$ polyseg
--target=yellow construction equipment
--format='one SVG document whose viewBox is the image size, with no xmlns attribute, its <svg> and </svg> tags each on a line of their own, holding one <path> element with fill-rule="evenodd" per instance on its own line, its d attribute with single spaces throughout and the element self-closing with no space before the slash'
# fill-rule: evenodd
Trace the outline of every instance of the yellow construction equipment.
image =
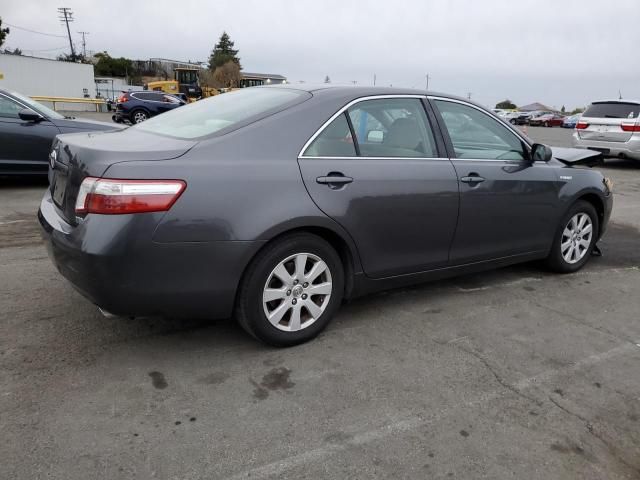
<svg viewBox="0 0 640 480">
<path fill-rule="evenodd" d="M 201 87 L 198 74 L 199 68 L 189 68 L 179 67 L 174 69 L 174 80 L 156 81 L 146 83 L 146 88 L 150 90 L 159 91 L 172 94 L 182 94 L 188 98 L 191 102 L 204 98 L 215 95 L 219 93 L 217 89 L 210 87 Z"/>
</svg>

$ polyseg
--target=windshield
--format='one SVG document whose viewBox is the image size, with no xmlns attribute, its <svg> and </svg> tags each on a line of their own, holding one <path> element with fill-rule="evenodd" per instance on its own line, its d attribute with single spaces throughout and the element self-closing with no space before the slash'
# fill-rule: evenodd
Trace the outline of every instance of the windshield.
<svg viewBox="0 0 640 480">
<path fill-rule="evenodd" d="M 181 107 L 148 120 L 133 127 L 145 131 L 185 139 L 192 139 L 212 134 L 220 130 L 240 123 L 258 115 L 266 116 L 304 99 L 310 95 L 300 90 L 253 87 L 222 94 Z"/>
<path fill-rule="evenodd" d="M 50 119 L 62 119 L 65 117 L 52 109 L 21 94 L 11 91 L 11 95 L 18 99 L 21 102 L 27 105 L 31 108 L 37 112 L 42 114 Z"/>
</svg>

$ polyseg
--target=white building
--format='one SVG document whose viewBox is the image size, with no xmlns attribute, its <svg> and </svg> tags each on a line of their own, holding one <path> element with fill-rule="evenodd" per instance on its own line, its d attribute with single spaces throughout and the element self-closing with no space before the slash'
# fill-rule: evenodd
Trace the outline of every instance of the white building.
<svg viewBox="0 0 640 480">
<path fill-rule="evenodd" d="M 94 67 L 90 64 L 80 64 L 18 55 L 0 54 L 0 88 L 11 90 L 27 95 L 69 97 L 81 98 L 87 96 L 95 98 Z"/>
</svg>

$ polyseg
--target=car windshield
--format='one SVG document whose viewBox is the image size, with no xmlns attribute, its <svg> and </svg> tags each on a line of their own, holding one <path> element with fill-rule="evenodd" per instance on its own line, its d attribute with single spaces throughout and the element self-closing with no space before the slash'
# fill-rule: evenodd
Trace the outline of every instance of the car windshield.
<svg viewBox="0 0 640 480">
<path fill-rule="evenodd" d="M 299 90 L 254 87 L 221 94 L 211 98 L 193 103 L 158 116 L 132 127 L 143 131 L 186 139 L 192 139 L 209 135 L 260 115 L 267 116 L 311 96 L 307 93 Z"/>
<path fill-rule="evenodd" d="M 9 93 L 24 104 L 25 104 L 38 113 L 42 114 L 50 119 L 64 119 L 64 116 L 60 114 L 52 109 L 40 103 L 35 101 L 28 97 L 13 91 Z"/>
<path fill-rule="evenodd" d="M 640 104 L 635 103 L 615 102 L 597 102 L 590 105 L 583 115 L 584 117 L 601 118 L 637 118 L 640 111 Z"/>
</svg>

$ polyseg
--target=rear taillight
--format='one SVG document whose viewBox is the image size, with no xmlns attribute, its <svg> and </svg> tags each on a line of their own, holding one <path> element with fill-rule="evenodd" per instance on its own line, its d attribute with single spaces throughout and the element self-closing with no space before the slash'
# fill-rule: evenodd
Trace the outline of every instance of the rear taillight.
<svg viewBox="0 0 640 480">
<path fill-rule="evenodd" d="M 623 122 L 621 125 L 621 129 L 626 132 L 640 132 L 640 124 L 636 124 L 635 122 Z"/>
<path fill-rule="evenodd" d="M 586 122 L 583 122 L 581 121 L 577 123 L 575 128 L 578 129 L 585 129 L 590 125 Z"/>
<path fill-rule="evenodd" d="M 76 200 L 75 211 L 77 215 L 84 215 L 89 213 L 100 214 L 125 214 L 164 211 L 169 210 L 186 188 L 186 183 L 181 180 L 138 180 L 104 179 L 88 177 L 83 180 Z"/>
<path fill-rule="evenodd" d="M 117 103 L 124 103 L 128 101 L 129 100 L 129 96 L 127 93 L 123 93 L 117 100 Z"/>
</svg>

